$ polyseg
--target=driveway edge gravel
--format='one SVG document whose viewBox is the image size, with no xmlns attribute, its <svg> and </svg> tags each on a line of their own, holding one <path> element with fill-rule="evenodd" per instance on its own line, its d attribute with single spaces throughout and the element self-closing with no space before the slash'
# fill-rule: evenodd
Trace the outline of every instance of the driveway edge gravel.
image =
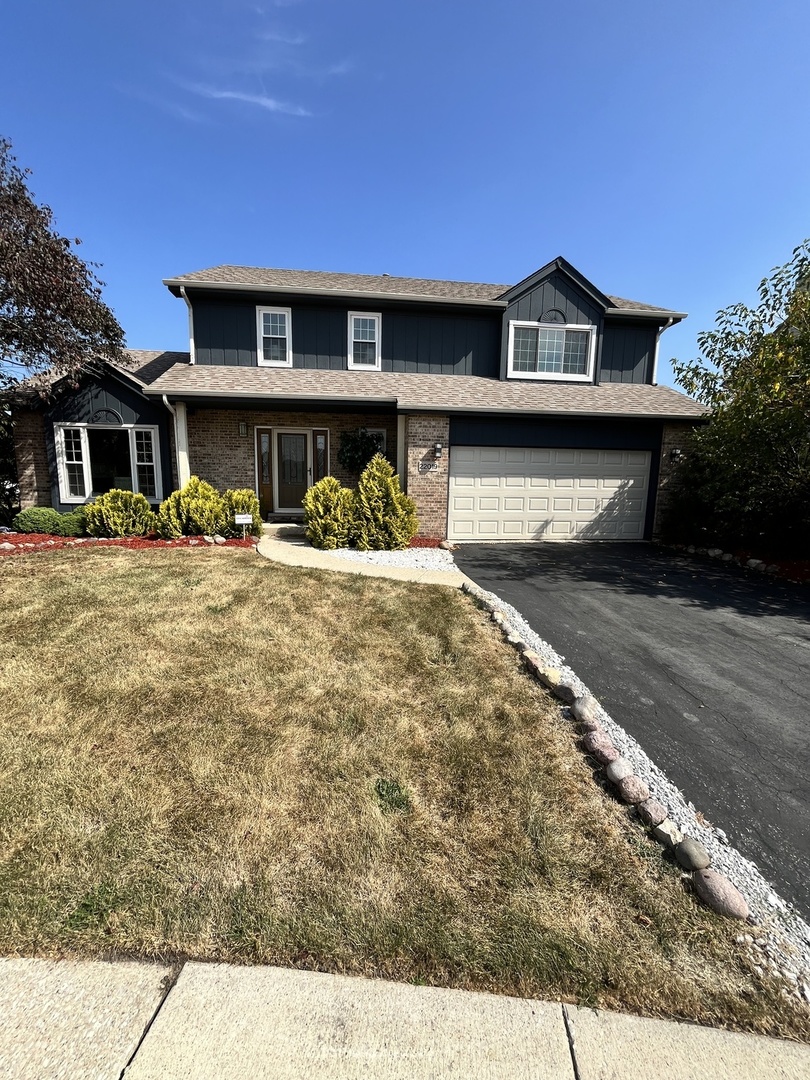
<svg viewBox="0 0 810 1080">
<path fill-rule="evenodd" d="M 582 750 L 599 765 L 617 796 L 665 848 L 669 847 L 689 878 L 693 892 L 705 904 L 722 915 L 747 921 L 758 933 L 742 933 L 738 940 L 752 949 L 757 975 L 780 978 L 787 992 L 810 1005 L 810 927 L 793 907 L 777 895 L 756 866 L 729 844 L 725 832 L 710 825 L 646 754 L 635 740 L 618 725 L 552 647 L 539 636 L 517 610 L 497 596 L 467 579 L 461 588 L 485 608 L 508 642 L 518 651 L 528 672 L 567 706 L 563 713 L 578 725 Z"/>
</svg>

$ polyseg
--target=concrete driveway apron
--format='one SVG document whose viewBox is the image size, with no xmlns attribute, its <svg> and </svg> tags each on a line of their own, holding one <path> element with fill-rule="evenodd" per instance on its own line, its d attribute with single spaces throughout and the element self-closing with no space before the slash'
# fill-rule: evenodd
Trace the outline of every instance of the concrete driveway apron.
<svg viewBox="0 0 810 1080">
<path fill-rule="evenodd" d="M 755 863 L 785 899 L 792 901 L 807 920 L 810 910 L 810 590 L 702 559 L 676 556 L 646 545 L 601 543 L 571 544 L 463 544 L 454 555 L 462 572 L 518 609 L 538 634 L 551 644 L 619 722 L 706 817 L 727 832 L 731 843 Z"/>
</svg>

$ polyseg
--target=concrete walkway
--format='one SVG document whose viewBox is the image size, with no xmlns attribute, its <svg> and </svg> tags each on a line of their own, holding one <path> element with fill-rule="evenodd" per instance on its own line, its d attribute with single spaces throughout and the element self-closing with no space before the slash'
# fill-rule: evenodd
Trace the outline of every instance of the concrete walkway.
<svg viewBox="0 0 810 1080">
<path fill-rule="evenodd" d="M 5 1080 L 271 1080 L 301 1080 L 314 1076 L 344 1080 L 383 1077 L 387 1080 L 434 1080 L 468 1078 L 479 1080 L 645 1080 L 658 1076 L 671 1080 L 793 1080 L 810 1075 L 810 1047 L 776 1040 L 537 1001 L 276 968 L 187 963 L 179 973 L 162 964 L 118 963 L 0 959 L 0 1076 Z"/>
<path fill-rule="evenodd" d="M 460 588 L 467 579 L 464 574 L 454 571 L 425 570 L 384 566 L 339 558 L 326 551 L 315 549 L 305 540 L 303 526 L 291 524 L 266 525 L 257 546 L 258 553 L 269 560 L 292 566 L 304 567 L 429 584 L 437 584 Z"/>
</svg>

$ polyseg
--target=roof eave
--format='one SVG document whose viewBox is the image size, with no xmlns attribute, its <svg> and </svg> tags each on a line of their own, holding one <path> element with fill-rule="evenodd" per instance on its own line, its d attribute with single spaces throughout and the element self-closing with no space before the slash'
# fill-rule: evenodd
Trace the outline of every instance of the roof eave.
<svg viewBox="0 0 810 1080">
<path fill-rule="evenodd" d="M 610 307 L 605 310 L 605 316 L 615 317 L 616 316 L 636 318 L 648 318 L 667 321 L 672 320 L 672 324 L 682 321 L 688 317 L 687 313 L 671 311 L 664 309 L 642 309 Z"/>
<path fill-rule="evenodd" d="M 507 305 L 503 300 L 436 296 L 414 293 L 373 292 L 369 291 L 324 288 L 320 287 L 265 285 L 229 282 L 204 282 L 170 278 L 162 281 L 176 296 L 181 287 L 205 290 L 242 291 L 311 296 L 327 296 L 381 300 L 390 300 L 414 302 L 422 302 L 451 305 L 467 305 L 497 309 L 505 309 Z"/>
</svg>

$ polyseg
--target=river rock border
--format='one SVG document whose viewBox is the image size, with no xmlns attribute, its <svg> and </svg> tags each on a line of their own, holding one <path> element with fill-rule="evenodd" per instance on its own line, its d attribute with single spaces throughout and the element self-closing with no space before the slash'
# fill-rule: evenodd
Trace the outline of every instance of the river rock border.
<svg viewBox="0 0 810 1080">
<path fill-rule="evenodd" d="M 653 796 L 646 780 L 638 775 L 634 759 L 644 758 L 646 775 L 683 802 L 683 797 L 609 715 L 570 669 L 566 668 L 552 648 L 534 633 L 519 613 L 494 594 L 487 592 L 468 579 L 461 587 L 486 610 L 509 644 L 520 654 L 525 669 L 567 708 L 563 710 L 578 727 L 581 748 L 600 767 L 618 798 L 630 808 L 665 849 L 669 849 L 691 883 L 694 894 L 707 906 L 724 917 L 746 921 L 759 932 L 740 934 L 736 940 L 752 949 L 756 975 L 779 977 L 789 992 L 810 1005 L 810 928 L 790 906 L 774 893 L 755 866 L 729 846 L 725 832 L 712 828 L 712 840 L 705 845 L 684 832 L 682 820 L 673 820 L 664 801 Z M 752 911 L 747 899 L 727 875 L 713 867 L 709 846 L 716 850 L 719 844 L 725 848 L 726 860 L 748 870 L 748 880 L 759 879 L 757 910 Z M 709 827 L 691 803 L 687 804 L 696 820 Z M 624 741 L 628 747 L 624 754 L 615 743 Z M 526 638 L 537 640 L 533 649 Z"/>
</svg>

